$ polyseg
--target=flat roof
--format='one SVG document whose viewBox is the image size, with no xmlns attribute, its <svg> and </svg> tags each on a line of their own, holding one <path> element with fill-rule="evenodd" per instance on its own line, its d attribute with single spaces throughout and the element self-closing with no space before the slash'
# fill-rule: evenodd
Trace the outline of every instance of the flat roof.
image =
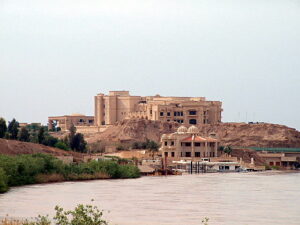
<svg viewBox="0 0 300 225">
<path fill-rule="evenodd" d="M 287 152 L 294 153 L 300 153 L 300 148 L 274 148 L 258 147 L 242 147 L 245 149 L 252 149 L 258 151 L 274 152 L 277 153 L 289 153 Z"/>
</svg>

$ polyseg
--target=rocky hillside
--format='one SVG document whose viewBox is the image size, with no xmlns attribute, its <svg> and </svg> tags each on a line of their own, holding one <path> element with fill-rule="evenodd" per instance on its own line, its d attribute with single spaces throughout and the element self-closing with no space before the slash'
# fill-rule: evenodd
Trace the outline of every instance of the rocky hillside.
<svg viewBox="0 0 300 225">
<path fill-rule="evenodd" d="M 121 142 L 143 141 L 147 138 L 158 142 L 162 134 L 167 133 L 175 132 L 178 128 L 178 124 L 174 123 L 154 121 L 141 119 L 133 119 L 129 120 L 125 120 L 114 125 L 108 128 L 104 132 L 100 133 L 90 134 L 85 134 L 85 138 L 89 144 L 100 140 L 106 141 Z"/>
<path fill-rule="evenodd" d="M 215 132 L 221 140 L 221 145 L 225 145 L 249 147 L 253 146 L 258 147 L 300 147 L 300 132 L 295 129 L 286 126 L 273 124 L 256 124 L 234 123 L 223 123 L 216 125 L 203 125 L 199 126 L 200 131 L 200 135 L 206 135 L 212 132 Z M 90 144 L 100 140 L 106 141 L 123 142 L 143 141 L 147 138 L 158 142 L 160 140 L 160 136 L 165 133 L 171 133 L 176 131 L 179 125 L 177 123 L 169 122 L 171 123 L 165 122 L 154 121 L 139 119 L 134 119 L 130 120 L 126 120 L 118 123 L 110 127 L 105 131 L 101 133 L 89 134 L 85 135 L 86 139 Z"/>
<path fill-rule="evenodd" d="M 214 132 L 218 135 L 221 140 L 222 145 L 240 146 L 247 147 L 295 147 L 300 147 L 300 132 L 295 129 L 282 125 L 262 123 L 262 124 L 231 123 L 223 123 L 218 125 L 208 125 L 199 127 L 201 133 L 207 133 Z"/>
<path fill-rule="evenodd" d="M 50 154 L 56 156 L 68 156 L 73 155 L 74 159 L 78 159 L 82 158 L 82 154 L 80 153 L 73 152 L 69 151 L 66 151 L 59 149 L 38 144 L 25 142 L 22 142 L 14 140 L 10 140 L 2 139 L 0 137 L 0 154 L 12 155 L 23 154 L 30 154 L 41 153 Z"/>
</svg>

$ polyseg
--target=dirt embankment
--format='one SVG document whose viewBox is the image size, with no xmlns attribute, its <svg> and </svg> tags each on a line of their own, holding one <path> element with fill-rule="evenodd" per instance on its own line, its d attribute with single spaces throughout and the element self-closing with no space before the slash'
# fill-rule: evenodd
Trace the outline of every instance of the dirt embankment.
<svg viewBox="0 0 300 225">
<path fill-rule="evenodd" d="M 295 129 L 286 126 L 274 124 L 256 124 L 234 123 L 223 123 L 216 125 L 203 125 L 199 126 L 200 134 L 205 136 L 212 132 L 216 133 L 221 141 L 221 145 L 225 145 L 249 147 L 300 147 L 300 132 Z M 179 124 L 172 122 L 163 122 L 138 119 L 134 119 L 130 120 L 126 120 L 118 123 L 110 127 L 105 131 L 101 133 L 90 134 L 84 135 L 89 144 L 100 140 L 105 141 L 124 142 L 143 141 L 147 138 L 159 142 L 161 135 L 165 133 L 171 133 L 176 131 L 179 125 Z"/>
<path fill-rule="evenodd" d="M 69 151 L 66 151 L 59 149 L 39 144 L 24 142 L 13 140 L 0 139 L 0 154 L 12 155 L 23 154 L 32 154 L 41 153 L 50 154 L 54 156 L 73 156 L 75 160 L 77 159 L 81 159 L 83 154 Z"/>
</svg>

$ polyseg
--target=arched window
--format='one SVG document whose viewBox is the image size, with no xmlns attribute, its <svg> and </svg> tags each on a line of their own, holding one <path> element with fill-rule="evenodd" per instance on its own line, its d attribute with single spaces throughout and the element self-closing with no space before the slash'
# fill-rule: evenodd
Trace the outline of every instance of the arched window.
<svg viewBox="0 0 300 225">
<path fill-rule="evenodd" d="M 197 124 L 197 120 L 195 119 L 190 119 L 189 122 L 189 124 Z"/>
</svg>

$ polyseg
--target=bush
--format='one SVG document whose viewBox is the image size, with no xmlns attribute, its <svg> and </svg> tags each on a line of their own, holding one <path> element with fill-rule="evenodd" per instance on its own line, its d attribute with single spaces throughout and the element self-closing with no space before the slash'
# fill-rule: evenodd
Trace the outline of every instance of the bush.
<svg viewBox="0 0 300 225">
<path fill-rule="evenodd" d="M 53 224 L 66 225 L 108 225 L 108 222 L 103 219 L 103 211 L 99 210 L 97 206 L 78 204 L 74 210 L 65 210 L 57 205 L 55 208 L 56 214 L 51 221 L 48 216 L 39 216 L 35 218 L 35 221 L 31 221 L 25 220 L 26 221 L 11 220 L 5 219 L 0 222 L 0 224 L 15 225 L 49 225 Z"/>
<path fill-rule="evenodd" d="M 54 147 L 64 150 L 69 150 L 69 147 L 63 142 L 62 141 L 58 141 L 54 146 Z"/>
<path fill-rule="evenodd" d="M 4 193 L 4 192 L 8 191 L 9 187 L 8 186 L 8 178 L 5 172 L 1 167 L 0 169 L 0 193 Z"/>
</svg>

